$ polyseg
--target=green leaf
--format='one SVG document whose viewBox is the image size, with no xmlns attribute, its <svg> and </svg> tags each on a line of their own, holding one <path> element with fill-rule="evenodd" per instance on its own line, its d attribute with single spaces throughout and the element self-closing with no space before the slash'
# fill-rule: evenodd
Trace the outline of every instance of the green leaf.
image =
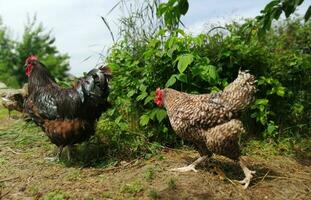
<svg viewBox="0 0 311 200">
<path fill-rule="evenodd" d="M 180 14 L 185 15 L 187 12 L 189 8 L 189 5 L 188 0 L 180 0 L 179 4 L 179 8 Z"/>
<path fill-rule="evenodd" d="M 140 122 L 139 122 L 141 126 L 146 126 L 149 122 L 150 119 L 148 115 L 142 115 L 140 118 Z"/>
<path fill-rule="evenodd" d="M 265 10 L 270 10 L 275 6 L 277 5 L 282 1 L 278 0 L 274 0 L 272 1 L 268 4 L 265 6 L 264 10 L 267 11 Z"/>
<path fill-rule="evenodd" d="M 293 5 L 289 5 L 284 7 L 286 8 L 284 10 L 286 18 L 287 18 L 295 11 L 296 7 Z"/>
<path fill-rule="evenodd" d="M 311 16 L 311 6 L 309 6 L 307 12 L 306 11 L 304 18 L 306 23 L 307 20 L 308 21 Z"/>
<path fill-rule="evenodd" d="M 164 12 L 165 12 L 167 8 L 167 4 L 163 3 L 161 3 L 158 7 L 157 12 L 158 13 L 156 13 L 159 18 Z"/>
<path fill-rule="evenodd" d="M 176 77 L 178 80 L 184 83 L 187 83 L 187 76 L 186 75 L 182 73 L 183 74 L 178 74 Z"/>
<path fill-rule="evenodd" d="M 251 118 L 256 118 L 257 117 L 257 113 L 256 112 L 251 114 Z"/>
<path fill-rule="evenodd" d="M 149 115 L 150 119 L 154 120 L 157 112 L 159 109 L 160 108 L 156 108 L 152 109 L 152 110 Z"/>
<path fill-rule="evenodd" d="M 145 105 L 154 99 L 154 97 L 153 96 L 149 96 L 145 99 L 144 104 Z"/>
<path fill-rule="evenodd" d="M 218 76 L 218 74 L 215 66 L 211 65 L 208 65 L 207 67 L 209 75 L 213 80 L 217 80 Z"/>
<path fill-rule="evenodd" d="M 193 61 L 193 55 L 191 54 L 186 54 L 182 55 L 177 58 L 178 62 L 178 66 L 177 67 L 180 73 L 182 73 L 187 69 L 188 65 L 192 63 Z"/>
<path fill-rule="evenodd" d="M 177 45 L 173 45 L 167 52 L 167 54 L 171 59 L 172 57 L 172 56 L 174 52 L 174 51 L 178 49 L 178 46 Z"/>
<path fill-rule="evenodd" d="M 268 134 L 270 134 L 270 135 L 276 131 L 277 130 L 277 126 L 272 123 L 269 123 L 267 129 Z"/>
<path fill-rule="evenodd" d="M 229 57 L 230 56 L 232 52 L 230 50 L 226 50 L 221 54 L 225 57 Z"/>
<path fill-rule="evenodd" d="M 156 117 L 159 122 L 161 122 L 167 115 L 165 110 L 161 109 L 159 109 L 156 113 Z"/>
<path fill-rule="evenodd" d="M 115 123 L 117 124 L 121 121 L 122 117 L 123 116 L 120 116 L 115 119 Z"/>
<path fill-rule="evenodd" d="M 297 6 L 301 5 L 304 1 L 305 0 L 296 0 L 296 4 Z"/>
<path fill-rule="evenodd" d="M 255 103 L 257 105 L 267 105 L 269 101 L 268 99 L 257 99 Z"/>
<path fill-rule="evenodd" d="M 167 82 L 166 81 L 165 87 L 169 87 L 173 86 L 176 82 L 176 76 L 178 75 L 174 74 L 173 74 Z"/>
<path fill-rule="evenodd" d="M 280 16 L 282 13 L 282 8 L 283 7 L 279 6 L 273 11 L 273 18 L 277 20 L 278 20 Z"/>
<path fill-rule="evenodd" d="M 136 91 L 135 90 L 131 90 L 127 93 L 127 97 L 129 97 L 129 98 L 133 96 L 134 95 Z"/>
<path fill-rule="evenodd" d="M 148 93 L 147 92 L 143 92 L 138 96 L 137 96 L 136 100 L 138 101 L 142 100 L 148 96 Z"/>
<path fill-rule="evenodd" d="M 280 95 L 282 98 L 285 94 L 285 88 L 281 86 L 279 87 L 278 87 L 276 92 L 279 97 Z"/>
<path fill-rule="evenodd" d="M 143 92 L 146 91 L 147 88 L 146 85 L 141 84 L 139 90 Z"/>
</svg>

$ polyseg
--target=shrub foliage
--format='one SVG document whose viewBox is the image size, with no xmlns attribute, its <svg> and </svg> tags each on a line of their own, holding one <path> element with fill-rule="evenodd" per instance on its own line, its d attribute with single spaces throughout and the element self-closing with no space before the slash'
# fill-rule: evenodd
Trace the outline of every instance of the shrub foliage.
<svg viewBox="0 0 311 200">
<path fill-rule="evenodd" d="M 113 70 L 113 78 L 110 98 L 113 103 L 113 108 L 103 115 L 98 125 L 98 134 L 110 141 L 116 149 L 121 149 L 136 155 L 141 150 L 152 153 L 158 144 L 172 146 L 183 143 L 171 130 L 165 110 L 155 106 L 153 102 L 156 87 L 170 87 L 182 91 L 193 93 L 211 93 L 221 90 L 236 77 L 239 69 L 248 70 L 257 77 L 257 99 L 243 118 L 254 136 L 264 139 L 269 138 L 276 139 L 280 137 L 306 137 L 309 130 L 311 93 L 310 89 L 311 73 L 311 59 L 310 50 L 311 24 L 299 19 L 290 19 L 279 23 L 265 34 L 258 38 L 258 34 L 261 30 L 261 25 L 255 20 L 246 20 L 243 24 L 234 23 L 228 24 L 225 31 L 214 31 L 209 34 L 190 35 L 176 26 L 159 26 L 159 29 L 152 34 L 139 34 L 131 35 L 131 40 L 121 38 L 111 49 L 107 59 L 109 65 Z M 165 6 L 160 7 L 163 16 L 165 12 Z M 136 28 L 133 22 L 128 30 Z M 165 23 L 173 22 L 165 18 Z M 148 31 L 148 27 L 142 27 L 146 32 Z M 129 38 L 130 31 L 125 35 Z M 175 20 L 179 23 L 179 18 Z"/>
</svg>

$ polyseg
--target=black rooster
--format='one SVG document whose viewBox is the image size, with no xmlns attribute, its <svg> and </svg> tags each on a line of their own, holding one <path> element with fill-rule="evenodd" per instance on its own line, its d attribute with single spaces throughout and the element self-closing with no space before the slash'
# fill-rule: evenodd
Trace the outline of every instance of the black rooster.
<svg viewBox="0 0 311 200">
<path fill-rule="evenodd" d="M 26 74 L 29 78 L 28 83 L 28 97 L 25 102 L 25 111 L 33 120 L 38 126 L 40 126 L 52 142 L 59 147 L 59 151 L 57 159 L 59 159 L 63 149 L 66 146 L 70 147 L 76 143 L 80 143 L 89 139 L 95 132 L 95 124 L 102 112 L 104 112 L 109 106 L 107 99 L 109 92 L 109 88 L 108 83 L 111 77 L 111 70 L 107 67 L 101 67 L 90 71 L 83 77 L 77 80 L 72 88 L 63 88 L 58 85 L 42 63 L 38 60 L 36 56 L 30 56 L 26 59 L 25 68 Z M 68 159 L 70 159 L 70 148 L 68 150 Z"/>
</svg>

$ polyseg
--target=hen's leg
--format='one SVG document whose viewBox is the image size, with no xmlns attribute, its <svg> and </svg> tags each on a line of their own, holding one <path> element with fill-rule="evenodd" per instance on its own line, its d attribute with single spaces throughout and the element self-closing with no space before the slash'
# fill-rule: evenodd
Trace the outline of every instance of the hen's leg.
<svg viewBox="0 0 311 200">
<path fill-rule="evenodd" d="M 169 171 L 184 172 L 192 171 L 197 172 L 197 170 L 195 168 L 197 165 L 206 160 L 209 156 L 205 155 L 206 156 L 202 156 L 200 157 L 191 164 L 187 166 L 179 168 L 174 168 Z"/>
<path fill-rule="evenodd" d="M 239 163 L 245 175 L 245 178 L 242 180 L 237 182 L 241 183 L 239 184 L 244 184 L 244 189 L 245 189 L 249 186 L 251 179 L 256 172 L 254 171 L 249 170 L 244 163 L 240 157 Z"/>
</svg>

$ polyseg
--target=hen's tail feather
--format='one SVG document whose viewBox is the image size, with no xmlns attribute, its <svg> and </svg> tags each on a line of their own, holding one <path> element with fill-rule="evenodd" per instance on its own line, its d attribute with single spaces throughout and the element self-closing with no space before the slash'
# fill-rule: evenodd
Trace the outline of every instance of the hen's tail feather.
<svg viewBox="0 0 311 200">
<path fill-rule="evenodd" d="M 223 90 L 220 94 L 218 99 L 222 105 L 226 105 L 227 109 L 231 111 L 232 112 L 236 112 L 245 109 L 254 99 L 254 95 L 256 91 L 256 87 L 255 82 L 256 84 L 255 76 L 254 76 L 249 73 L 245 71 L 239 71 L 238 77 Z"/>
</svg>

